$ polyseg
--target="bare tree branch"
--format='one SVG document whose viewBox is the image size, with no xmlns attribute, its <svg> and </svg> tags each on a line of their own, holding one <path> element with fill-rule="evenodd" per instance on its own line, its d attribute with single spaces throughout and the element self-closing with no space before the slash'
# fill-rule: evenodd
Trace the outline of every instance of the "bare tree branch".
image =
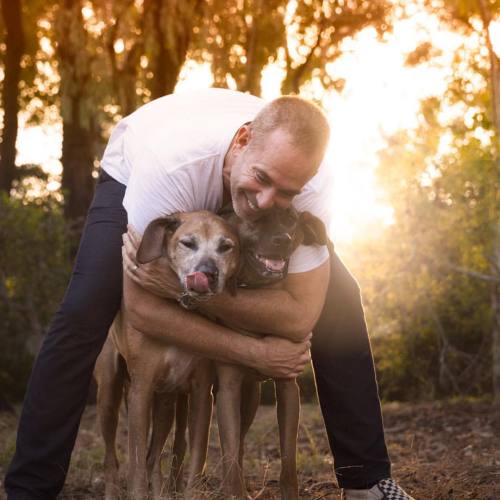
<svg viewBox="0 0 500 500">
<path fill-rule="evenodd" d="M 449 263 L 444 263 L 444 266 L 453 270 L 484 281 L 495 283 L 500 283 L 500 278 L 496 276 L 491 275 L 482 273 L 475 271 L 459 266 Z"/>
</svg>

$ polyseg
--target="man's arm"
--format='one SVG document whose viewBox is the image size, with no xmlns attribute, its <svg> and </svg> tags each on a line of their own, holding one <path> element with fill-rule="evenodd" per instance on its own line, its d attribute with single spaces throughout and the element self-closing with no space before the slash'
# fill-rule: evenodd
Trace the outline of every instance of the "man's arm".
<svg viewBox="0 0 500 500">
<path fill-rule="evenodd" d="M 282 378 L 295 377 L 302 371 L 309 358 L 310 337 L 301 342 L 296 343 L 273 336 L 257 339 L 240 334 L 228 328 L 213 322 L 197 314 L 183 309 L 172 300 L 164 299 L 147 291 L 124 274 L 124 293 L 123 298 L 128 320 L 135 329 L 161 341 L 169 343 L 206 357 L 219 361 L 243 364 L 269 376 Z"/>
<path fill-rule="evenodd" d="M 283 337 L 293 341 L 301 341 L 311 332 L 320 315 L 325 299 L 329 276 L 329 260 L 309 272 L 290 274 L 282 283 L 282 289 L 265 288 L 261 289 L 238 289 L 236 296 L 232 296 L 226 292 L 214 297 L 210 301 L 200 304 L 200 310 L 215 315 L 234 328 L 246 329 L 250 331 L 266 333 Z"/>
<path fill-rule="evenodd" d="M 329 260 L 309 272 L 291 274 L 283 281 L 281 289 L 261 288 L 253 290 L 239 288 L 235 297 L 226 292 L 204 303 L 200 303 L 200 310 L 218 317 L 234 328 L 279 336 L 294 341 L 301 341 L 308 336 L 320 315 L 325 299 L 329 277 Z M 177 278 L 163 258 L 137 267 L 136 254 L 141 238 L 130 226 L 128 233 L 124 234 L 124 249 L 123 253 L 124 267 L 131 280 L 155 294 L 172 299 L 177 299 L 182 291 Z"/>
</svg>

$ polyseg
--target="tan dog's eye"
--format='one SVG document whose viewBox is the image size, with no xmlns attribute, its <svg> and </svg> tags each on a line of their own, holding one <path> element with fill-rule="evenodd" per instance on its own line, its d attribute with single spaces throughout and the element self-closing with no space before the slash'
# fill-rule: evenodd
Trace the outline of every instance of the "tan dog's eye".
<svg viewBox="0 0 500 500">
<path fill-rule="evenodd" d="M 196 250 L 197 249 L 197 245 L 195 241 L 191 239 L 181 239 L 183 240 L 179 240 L 179 243 L 185 247 L 192 250 Z"/>
<path fill-rule="evenodd" d="M 225 253 L 233 249 L 234 247 L 234 243 L 229 241 L 225 241 L 225 242 L 220 243 L 217 249 L 217 252 L 220 253 Z"/>
</svg>

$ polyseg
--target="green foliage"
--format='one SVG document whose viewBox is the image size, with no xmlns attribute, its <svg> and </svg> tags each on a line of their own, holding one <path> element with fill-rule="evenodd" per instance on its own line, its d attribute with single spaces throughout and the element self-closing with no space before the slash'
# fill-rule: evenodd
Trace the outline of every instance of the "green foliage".
<svg viewBox="0 0 500 500">
<path fill-rule="evenodd" d="M 196 59 L 209 61 L 212 65 L 215 87 L 228 87 L 228 77 L 233 79 L 238 89 L 259 95 L 261 72 L 268 63 L 277 59 L 277 50 L 286 44 L 285 10 L 287 2 L 283 0 L 274 0 L 265 2 L 261 0 L 252 0 L 242 2 L 211 0 L 204 5 L 203 25 L 195 30 L 193 49 L 193 55 Z"/>
<path fill-rule="evenodd" d="M 390 15 L 393 5 L 386 0 L 345 2 L 336 0 L 314 0 L 291 2 L 280 0 L 267 1 L 255 0 L 236 2 L 209 0 L 204 6 L 203 25 L 194 28 L 195 35 L 192 47 L 192 58 L 211 62 L 215 86 L 227 87 L 232 79 L 238 89 L 259 95 L 261 74 L 267 64 L 276 63 L 285 71 L 281 89 L 284 94 L 300 92 L 300 88 L 315 78 L 328 90 L 341 88 L 343 83 L 328 72 L 327 65 L 343 54 L 341 43 L 346 39 L 354 36 L 368 26 L 374 27 L 380 35 L 390 29 Z"/>
<path fill-rule="evenodd" d="M 290 36 L 284 49 L 286 56 L 286 76 L 282 84 L 282 93 L 299 93 L 301 87 L 314 78 L 318 78 L 326 90 L 334 88 L 342 88 L 343 82 L 335 79 L 328 71 L 328 64 L 334 61 L 344 53 L 341 45 L 343 41 L 355 36 L 365 28 L 370 27 L 374 28 L 380 36 L 391 29 L 390 16 L 393 5 L 385 0 L 368 1 L 356 0 L 347 2 L 340 0 L 299 0 L 287 28 Z"/>
<path fill-rule="evenodd" d="M 0 200 L 0 342 L 2 346 L 0 353 L 0 393 L 9 398 L 17 398 L 22 395 L 38 345 L 61 298 L 68 279 L 70 269 L 69 252 L 69 234 L 58 203 L 52 197 L 28 203 L 1 195 Z"/>
<path fill-rule="evenodd" d="M 379 240 L 358 245 L 351 264 L 362 285 L 369 324 L 371 328 L 382 396 L 386 399 L 423 399 L 452 395 L 478 395 L 491 391 L 491 338 L 492 318 L 490 270 L 494 229 L 498 214 L 498 186 L 494 180 L 497 176 L 493 153 L 491 121 L 487 120 L 489 101 L 488 87 L 481 83 L 483 65 L 479 53 L 458 51 L 454 64 L 455 71 L 444 96 L 428 99 L 422 103 L 419 125 L 416 130 L 399 133 L 389 139 L 388 147 L 380 154 L 379 179 L 394 210 L 394 221 Z"/>
</svg>

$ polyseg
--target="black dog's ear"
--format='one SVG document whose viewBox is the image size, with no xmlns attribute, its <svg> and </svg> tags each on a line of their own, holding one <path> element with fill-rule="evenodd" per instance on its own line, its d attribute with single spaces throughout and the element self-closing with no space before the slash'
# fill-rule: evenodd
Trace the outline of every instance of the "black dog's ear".
<svg viewBox="0 0 500 500">
<path fill-rule="evenodd" d="M 309 212 L 301 212 L 299 218 L 299 225 L 304 235 L 302 243 L 304 245 L 326 245 L 328 241 L 328 237 L 324 223 L 320 219 Z"/>
<path fill-rule="evenodd" d="M 146 228 L 137 253 L 137 261 L 141 264 L 147 263 L 164 255 L 164 240 L 167 235 L 172 233 L 181 225 L 181 221 L 177 215 L 171 215 L 153 220 Z"/>
</svg>

